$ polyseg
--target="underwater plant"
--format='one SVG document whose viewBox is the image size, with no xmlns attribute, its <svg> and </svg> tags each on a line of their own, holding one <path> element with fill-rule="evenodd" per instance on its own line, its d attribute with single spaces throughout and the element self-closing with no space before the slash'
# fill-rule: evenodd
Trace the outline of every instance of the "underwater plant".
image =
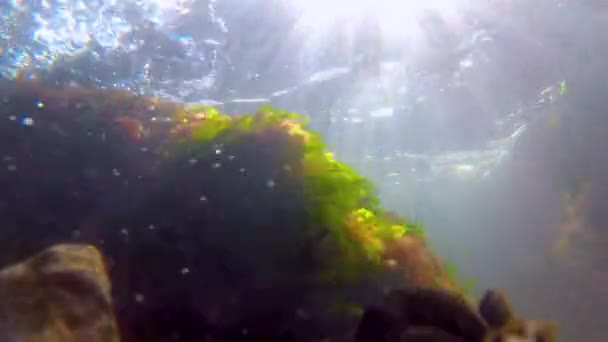
<svg viewBox="0 0 608 342">
<path fill-rule="evenodd" d="M 357 280 L 370 272 L 383 270 L 394 261 L 386 256 L 387 246 L 394 245 L 405 236 L 413 237 L 421 243 L 424 239 L 424 229 L 420 223 L 408 221 L 382 208 L 374 185 L 350 166 L 337 160 L 333 153 L 329 152 L 321 136 L 307 127 L 308 118 L 297 113 L 276 109 L 269 105 L 263 105 L 256 113 L 233 117 L 222 114 L 214 108 L 206 106 L 187 106 L 176 111 L 173 120 L 179 124 L 171 131 L 177 138 L 168 144 L 169 154 L 175 156 L 211 154 L 212 150 L 209 145 L 218 146 L 238 145 L 248 137 L 254 136 L 258 141 L 274 134 L 287 134 L 291 145 L 280 147 L 289 151 L 289 162 L 282 167 L 296 178 L 301 179 L 306 202 L 309 236 L 323 237 L 317 241 L 320 252 L 325 255 L 323 270 L 317 274 L 316 281 L 323 283 L 342 284 Z M 452 277 L 447 273 L 440 270 L 428 270 L 426 277 Z M 454 284 L 454 280 L 438 280 L 439 286 Z"/>
</svg>

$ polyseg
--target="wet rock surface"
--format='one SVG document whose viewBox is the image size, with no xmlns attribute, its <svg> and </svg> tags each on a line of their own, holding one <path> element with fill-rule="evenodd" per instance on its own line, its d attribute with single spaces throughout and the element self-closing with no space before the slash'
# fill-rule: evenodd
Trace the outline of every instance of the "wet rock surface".
<svg viewBox="0 0 608 342">
<path fill-rule="evenodd" d="M 51 247 L 22 262 L 3 269 L 0 273 L 0 341 L 12 341 L 35 342 L 39 341 L 58 342 L 75 342 L 80 341 L 103 342 L 117 342 L 119 338 L 112 307 L 110 285 L 101 254 L 94 247 L 78 244 L 64 244 Z"/>
</svg>

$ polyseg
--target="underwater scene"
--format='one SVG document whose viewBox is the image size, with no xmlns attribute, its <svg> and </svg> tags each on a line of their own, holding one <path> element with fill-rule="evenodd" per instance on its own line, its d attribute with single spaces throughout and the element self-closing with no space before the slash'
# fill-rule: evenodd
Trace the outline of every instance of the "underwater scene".
<svg viewBox="0 0 608 342">
<path fill-rule="evenodd" d="M 608 1 L 591 0 L 0 0 L 0 342 L 160 341 L 451 342 L 608 342 L 608 181 Z"/>
</svg>

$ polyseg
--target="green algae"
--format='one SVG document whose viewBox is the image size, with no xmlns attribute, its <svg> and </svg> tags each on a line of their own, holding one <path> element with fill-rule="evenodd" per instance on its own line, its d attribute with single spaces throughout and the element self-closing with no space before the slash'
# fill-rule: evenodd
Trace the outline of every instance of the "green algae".
<svg viewBox="0 0 608 342">
<path fill-rule="evenodd" d="M 173 119 L 179 123 L 177 131 L 181 132 L 172 149 L 173 153 L 198 155 L 211 152 L 210 144 L 238 144 L 239 140 L 250 135 L 261 136 L 277 133 L 286 134 L 299 145 L 289 165 L 293 165 L 293 175 L 302 179 L 307 206 L 310 236 L 323 236 L 317 247 L 323 258 L 324 267 L 316 276 L 315 282 L 340 285 L 354 281 L 381 269 L 383 253 L 386 244 L 407 234 L 424 235 L 424 228 L 420 223 L 408 221 L 390 214 L 382 208 L 375 186 L 348 164 L 338 161 L 328 149 L 320 134 L 309 129 L 307 125 L 309 120 L 306 116 L 264 105 L 256 113 L 233 117 L 222 114 L 213 107 L 193 105 L 178 110 Z"/>
</svg>

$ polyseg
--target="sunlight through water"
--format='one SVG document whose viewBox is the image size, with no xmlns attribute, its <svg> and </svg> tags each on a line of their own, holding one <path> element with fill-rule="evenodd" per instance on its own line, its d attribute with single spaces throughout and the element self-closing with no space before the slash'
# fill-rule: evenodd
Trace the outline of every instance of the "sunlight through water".
<svg viewBox="0 0 608 342">
<path fill-rule="evenodd" d="M 302 21 L 305 26 L 311 27 L 322 28 L 336 21 L 356 21 L 362 18 L 370 18 L 378 21 L 385 34 L 410 35 L 417 30 L 417 22 L 421 16 L 430 11 L 438 12 L 444 17 L 449 17 L 457 15 L 459 9 L 462 4 L 462 0 L 427 0 L 423 1 L 417 0 L 334 0 L 330 1 L 320 0 L 294 0 L 297 7 L 303 12 Z"/>
<path fill-rule="evenodd" d="M 344 158 L 354 163 L 362 157 L 354 152 L 374 157 L 361 162 L 360 169 L 392 170 L 413 163 L 429 163 L 427 175 L 419 168 L 414 173 L 417 180 L 444 175 L 486 175 L 501 162 L 525 129 L 530 106 L 524 103 L 499 109 L 487 105 L 480 111 L 474 105 L 467 109 L 481 118 L 496 114 L 496 122 L 486 140 L 473 145 L 455 147 L 446 143 L 436 151 L 418 151 L 411 146 L 423 144 L 413 139 L 397 149 L 396 143 L 402 140 L 402 127 L 412 124 L 442 125 L 457 108 L 443 104 L 450 98 L 459 100 L 468 93 L 480 99 L 487 98 L 486 89 L 475 85 L 492 71 L 487 48 L 495 43 L 491 31 L 468 26 L 464 18 L 475 2 L 464 0 L 399 1 L 395 0 L 283 0 L 295 14 L 281 19 L 271 10 L 260 5 L 263 1 L 234 1 L 241 9 L 229 6 L 227 1 L 163 0 L 46 0 L 38 2 L 12 0 L 0 6 L 0 76 L 13 79 L 19 70 L 44 70 L 58 66 L 55 75 L 96 86 L 121 88 L 174 101 L 212 105 L 225 110 L 250 111 L 264 102 L 294 108 L 315 117 L 315 122 Z M 246 23 L 256 10 L 273 18 L 283 27 L 300 27 L 275 36 L 260 28 L 259 19 Z M 285 51 L 269 59 L 258 49 L 259 41 L 268 41 L 269 50 Z M 444 134 L 434 139 L 449 141 L 450 135 Z M 376 35 L 376 23 L 382 30 L 383 36 Z M 543 91 L 542 98 L 550 96 L 554 92 Z M 470 172 L 460 164 L 475 166 Z M 240 26 L 247 26 L 246 33 L 239 33 Z M 508 110 L 513 114 L 501 115 L 499 110 Z M 285 74 L 277 79 L 276 69 Z"/>
</svg>

